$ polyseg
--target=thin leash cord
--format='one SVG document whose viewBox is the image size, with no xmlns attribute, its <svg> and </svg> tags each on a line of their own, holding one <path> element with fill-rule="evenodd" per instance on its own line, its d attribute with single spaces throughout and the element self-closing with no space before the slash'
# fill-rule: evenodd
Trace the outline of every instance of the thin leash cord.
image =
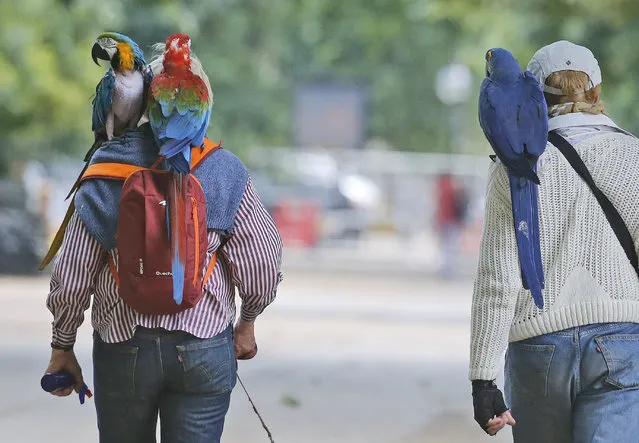
<svg viewBox="0 0 639 443">
<path fill-rule="evenodd" d="M 237 373 L 237 378 L 245 393 L 255 413 L 259 419 L 263 427 L 267 433 L 269 439 L 271 443 L 275 443 L 274 442 L 271 432 L 268 427 L 265 423 L 257 408 L 254 403 L 245 386 L 238 374 Z"/>
</svg>

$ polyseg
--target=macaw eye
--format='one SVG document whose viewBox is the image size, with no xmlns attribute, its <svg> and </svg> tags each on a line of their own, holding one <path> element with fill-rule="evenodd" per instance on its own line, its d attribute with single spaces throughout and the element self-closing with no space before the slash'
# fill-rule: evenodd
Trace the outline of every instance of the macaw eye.
<svg viewBox="0 0 639 443">
<path fill-rule="evenodd" d="M 486 60 L 490 60 L 492 57 L 492 51 L 488 51 L 486 54 Z"/>
</svg>

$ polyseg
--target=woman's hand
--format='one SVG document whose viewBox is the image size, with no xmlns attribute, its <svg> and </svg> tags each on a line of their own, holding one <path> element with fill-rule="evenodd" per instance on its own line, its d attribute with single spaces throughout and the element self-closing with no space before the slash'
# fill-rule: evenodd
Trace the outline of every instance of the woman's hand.
<svg viewBox="0 0 639 443">
<path fill-rule="evenodd" d="M 493 381 L 479 380 L 472 380 L 472 391 L 474 411 L 474 417 L 476 421 L 485 432 L 491 436 L 496 434 L 507 425 L 513 426 L 517 424 L 505 404 L 502 393 L 497 387 Z"/>
</svg>

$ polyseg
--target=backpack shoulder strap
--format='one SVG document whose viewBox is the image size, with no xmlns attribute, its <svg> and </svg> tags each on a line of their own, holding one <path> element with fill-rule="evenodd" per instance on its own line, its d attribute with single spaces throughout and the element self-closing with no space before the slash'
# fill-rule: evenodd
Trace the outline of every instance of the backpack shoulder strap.
<svg viewBox="0 0 639 443">
<path fill-rule="evenodd" d="M 150 168 L 145 168 L 128 164 L 114 163 L 99 163 L 88 166 L 82 174 L 70 192 L 69 197 L 73 194 L 81 182 L 91 179 L 98 179 L 125 180 L 134 173 L 146 169 L 154 169 L 159 163 L 160 159 Z M 43 260 L 39 269 L 43 270 L 52 260 L 61 246 L 65 231 L 69 221 L 75 209 L 73 199 L 62 223 L 47 254 Z M 221 149 L 222 143 L 216 144 L 205 138 L 202 146 L 192 148 L 191 170 L 194 170 L 210 155 L 217 150 Z M 210 277 L 216 262 L 217 255 L 213 256 L 206 277 Z"/>
<path fill-rule="evenodd" d="M 147 169 L 142 167 L 127 164 L 113 163 L 98 163 L 89 166 L 82 176 L 81 181 L 84 181 L 90 179 L 102 179 L 125 180 L 131 175 L 136 172 Z"/>
<path fill-rule="evenodd" d="M 573 146 L 564 138 L 555 131 L 551 131 L 548 138 L 551 143 L 562 153 L 577 173 L 588 185 L 596 198 L 630 262 L 639 277 L 639 260 L 636 251 L 633 238 L 621 216 L 612 203 L 602 191 L 598 188 L 586 166 Z"/>
<path fill-rule="evenodd" d="M 76 183 L 69 196 L 73 194 L 81 182 L 90 179 L 100 179 L 125 180 L 133 173 L 148 168 L 144 168 L 131 165 L 115 163 L 99 163 L 88 166 Z M 60 248 L 69 222 L 75 210 L 74 199 L 72 199 L 70 205 L 49 249 L 39 268 L 42 271 L 53 259 Z"/>
<path fill-rule="evenodd" d="M 82 174 L 81 181 L 92 179 L 102 179 L 125 180 L 131 175 L 136 172 L 147 169 L 154 169 L 158 162 L 149 168 L 146 168 L 128 164 L 116 163 L 99 163 L 88 166 L 84 173 Z M 221 148 L 221 143 L 216 144 L 205 138 L 202 146 L 192 148 L 191 169 L 194 170 L 210 155 L 217 150 Z"/>
<path fill-rule="evenodd" d="M 191 151 L 191 171 L 197 169 L 204 160 L 214 152 L 222 148 L 222 142 L 216 144 L 211 141 L 206 137 L 202 146 L 193 147 Z"/>
<path fill-rule="evenodd" d="M 202 289 L 206 285 L 211 276 L 216 265 L 218 260 L 218 254 L 224 247 L 230 238 L 229 236 L 223 236 L 220 244 L 217 249 L 213 254 L 210 260 L 203 280 L 202 281 Z"/>
</svg>

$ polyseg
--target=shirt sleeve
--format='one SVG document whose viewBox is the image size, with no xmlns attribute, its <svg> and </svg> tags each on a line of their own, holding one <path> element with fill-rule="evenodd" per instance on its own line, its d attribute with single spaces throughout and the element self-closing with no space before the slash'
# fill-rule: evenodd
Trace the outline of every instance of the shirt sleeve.
<svg viewBox="0 0 639 443">
<path fill-rule="evenodd" d="M 521 287 L 521 282 L 508 179 L 505 167 L 500 163 L 495 163 L 491 167 L 487 186 L 484 225 L 481 239 L 477 272 L 474 284 L 471 318 L 470 379 L 492 380 L 497 377 L 502 357 L 507 347 L 509 332 L 513 319 L 518 293 Z"/>
<path fill-rule="evenodd" d="M 50 292 L 47 299 L 47 307 L 53 315 L 52 330 L 52 343 L 61 346 L 71 346 L 75 343 L 77 330 L 84 321 L 84 312 L 89 308 L 95 280 L 100 267 L 104 262 L 106 255 L 99 242 L 90 235 L 76 212 L 71 218 L 67 227 L 59 255 L 54 265 L 50 286 Z"/>
<path fill-rule="evenodd" d="M 236 218 L 234 234 L 223 248 L 223 252 L 231 265 L 233 281 L 238 290 L 242 302 L 241 311 L 241 318 L 246 321 L 253 321 L 275 299 L 277 287 L 282 279 L 281 269 L 282 253 L 282 240 L 272 218 L 262 204 L 249 178 Z"/>
</svg>

